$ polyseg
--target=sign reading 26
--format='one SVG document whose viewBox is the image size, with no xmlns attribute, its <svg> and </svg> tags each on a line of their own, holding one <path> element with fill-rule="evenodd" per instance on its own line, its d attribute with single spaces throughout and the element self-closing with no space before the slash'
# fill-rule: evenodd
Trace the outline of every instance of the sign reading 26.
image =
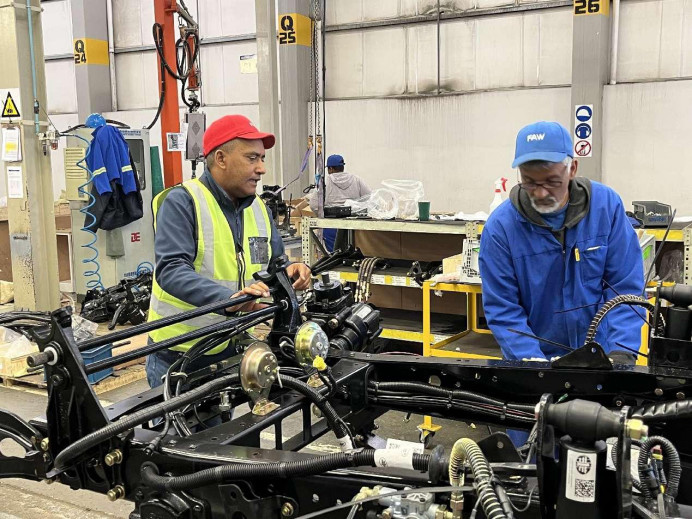
<svg viewBox="0 0 692 519">
<path fill-rule="evenodd" d="M 574 0 L 574 15 L 603 14 L 607 14 L 609 0 Z"/>
</svg>

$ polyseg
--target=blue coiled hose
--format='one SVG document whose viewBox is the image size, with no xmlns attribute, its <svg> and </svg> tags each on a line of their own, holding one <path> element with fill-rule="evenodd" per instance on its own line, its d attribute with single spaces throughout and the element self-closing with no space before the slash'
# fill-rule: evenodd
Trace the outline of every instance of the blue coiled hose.
<svg viewBox="0 0 692 519">
<path fill-rule="evenodd" d="M 85 270 L 84 274 L 85 278 L 92 278 L 87 281 L 86 285 L 87 289 L 104 289 L 100 273 L 99 252 L 94 245 L 97 241 L 97 234 L 91 228 L 96 222 L 96 217 L 88 210 L 95 205 L 96 199 L 86 188 L 93 182 L 93 175 L 86 164 L 86 159 L 90 153 L 91 145 L 90 141 L 78 135 L 72 134 L 67 135 L 83 140 L 88 145 L 84 157 L 75 164 L 87 172 L 87 181 L 78 187 L 78 191 L 82 194 L 86 195 L 89 201 L 86 206 L 80 209 L 80 212 L 85 215 L 85 223 L 81 230 L 91 235 L 91 240 L 87 243 L 80 246 L 90 250 L 94 253 L 90 257 L 82 259 L 82 264 L 92 264 L 91 270 Z"/>
</svg>

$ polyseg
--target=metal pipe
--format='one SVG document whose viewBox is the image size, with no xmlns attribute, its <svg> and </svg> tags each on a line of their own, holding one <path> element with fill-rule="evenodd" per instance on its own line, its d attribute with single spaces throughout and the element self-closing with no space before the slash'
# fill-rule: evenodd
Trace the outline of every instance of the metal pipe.
<svg viewBox="0 0 692 519">
<path fill-rule="evenodd" d="M 436 49 L 437 53 L 437 94 L 440 95 L 440 18 L 441 14 L 440 9 L 440 0 L 437 0 L 437 20 L 436 27 L 437 45 Z"/>
<path fill-rule="evenodd" d="M 34 103 L 33 107 L 34 113 L 34 118 L 35 132 L 37 135 L 40 133 L 39 122 L 38 106 L 37 83 L 36 74 L 35 51 L 33 33 L 33 25 L 31 0 L 26 0 L 26 4 L 28 24 L 30 51 L 30 55 L 32 78 L 32 88 Z"/>
<path fill-rule="evenodd" d="M 188 341 L 198 339 L 214 333 L 229 331 L 244 324 L 255 320 L 263 316 L 269 316 L 275 312 L 280 306 L 276 304 L 272 304 L 265 308 L 251 313 L 235 319 L 226 321 L 205 327 L 156 343 L 149 344 L 139 349 L 110 358 L 95 362 L 84 367 L 87 374 L 92 374 L 107 368 L 116 366 L 129 361 L 144 357 L 150 354 L 179 345 Z"/>
<path fill-rule="evenodd" d="M 535 4 L 525 4 L 502 7 L 471 9 L 459 12 L 449 11 L 440 16 L 442 21 L 493 15 L 529 12 L 546 9 L 551 9 L 569 7 L 573 5 L 573 0 L 554 0 L 543 3 Z M 357 30 L 415 24 L 422 23 L 434 23 L 436 19 L 436 14 L 431 15 L 420 15 L 411 17 L 348 23 L 326 26 L 326 32 Z"/>
<path fill-rule="evenodd" d="M 320 52 L 322 64 L 321 70 L 322 72 L 322 157 L 326 156 L 326 49 L 325 45 L 326 33 L 326 0 L 322 0 L 321 27 L 321 52 Z M 326 204 L 326 178 L 325 181 L 324 195 Z M 325 161 L 323 157 L 321 161 Z M 324 177 L 324 172 L 322 176 Z"/>
<path fill-rule="evenodd" d="M 111 90 L 111 98 L 112 111 L 118 111 L 117 90 L 117 85 L 115 65 L 114 40 L 114 30 L 113 17 L 112 0 L 107 0 L 106 6 L 107 28 L 109 63 Z"/>
<path fill-rule="evenodd" d="M 611 43 L 610 84 L 614 86 L 617 82 L 617 70 L 618 48 L 619 36 L 620 14 L 620 0 L 613 0 L 613 13 L 611 37 Z"/>
<path fill-rule="evenodd" d="M 220 301 L 213 303 L 185 312 L 173 316 L 167 317 L 106 335 L 81 342 L 78 345 L 80 351 L 84 351 L 89 349 L 129 338 L 187 320 L 196 317 L 221 310 L 228 307 L 234 306 L 257 299 L 257 296 L 246 295 Z"/>
</svg>

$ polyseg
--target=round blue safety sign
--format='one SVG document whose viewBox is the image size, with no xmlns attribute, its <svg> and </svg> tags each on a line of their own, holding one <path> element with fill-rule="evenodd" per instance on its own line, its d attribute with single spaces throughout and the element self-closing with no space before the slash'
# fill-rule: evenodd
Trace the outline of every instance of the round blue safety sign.
<svg viewBox="0 0 692 519">
<path fill-rule="evenodd" d="M 585 123 L 580 123 L 575 129 L 575 135 L 580 139 L 585 139 L 589 138 L 592 132 L 591 126 L 589 124 Z"/>
<path fill-rule="evenodd" d="M 592 115 L 592 110 L 590 106 L 586 105 L 581 105 L 576 110 L 576 119 L 582 122 L 585 122 L 591 119 Z"/>
</svg>

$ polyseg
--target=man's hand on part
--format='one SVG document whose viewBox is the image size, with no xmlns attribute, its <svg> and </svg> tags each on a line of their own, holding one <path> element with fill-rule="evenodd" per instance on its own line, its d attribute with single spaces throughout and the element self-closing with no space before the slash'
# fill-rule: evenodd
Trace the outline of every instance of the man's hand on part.
<svg viewBox="0 0 692 519">
<path fill-rule="evenodd" d="M 311 279 L 311 271 L 309 267 L 303 263 L 293 263 L 286 268 L 286 272 L 290 278 L 295 280 L 292 287 L 296 290 L 304 290 L 309 288 Z"/>
<path fill-rule="evenodd" d="M 235 298 L 244 295 L 249 295 L 256 296 L 257 298 L 270 296 L 270 291 L 266 284 L 259 282 L 253 284 L 234 294 L 231 298 Z M 240 311 L 245 312 L 250 312 L 264 308 L 268 305 L 262 303 L 258 303 L 255 301 L 251 301 L 246 303 L 226 308 L 226 312 L 236 312 Z"/>
</svg>

